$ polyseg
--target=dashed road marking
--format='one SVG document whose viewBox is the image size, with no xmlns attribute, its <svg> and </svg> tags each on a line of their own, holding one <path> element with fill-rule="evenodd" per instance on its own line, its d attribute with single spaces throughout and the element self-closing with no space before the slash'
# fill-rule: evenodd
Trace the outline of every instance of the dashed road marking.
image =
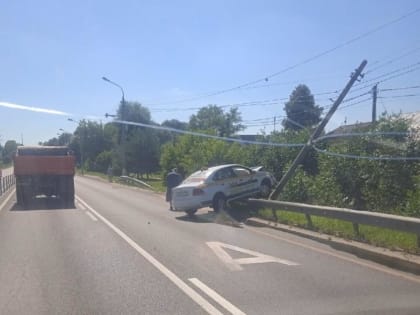
<svg viewBox="0 0 420 315">
<path fill-rule="evenodd" d="M 84 206 L 84 205 L 79 202 L 77 202 L 77 207 L 83 210 L 87 210 Z"/>
<path fill-rule="evenodd" d="M 210 297 L 211 298 L 228 311 L 232 314 L 237 315 L 247 315 L 239 309 L 220 295 L 212 289 L 210 288 L 198 279 L 196 278 L 190 278 L 189 281 L 191 282 Z"/>
<path fill-rule="evenodd" d="M 145 250 L 118 228 L 109 221 L 90 206 L 80 198 L 81 197 L 76 196 L 77 200 L 81 203 L 93 213 L 104 223 L 110 228 L 125 241 L 135 250 L 164 275 L 182 291 L 187 295 L 201 307 L 209 314 L 214 315 L 223 315 L 223 314 L 198 293 L 189 286 L 174 273 L 171 271 Z"/>
<path fill-rule="evenodd" d="M 85 213 L 94 221 L 98 221 L 98 220 L 91 212 L 87 211 Z"/>
</svg>

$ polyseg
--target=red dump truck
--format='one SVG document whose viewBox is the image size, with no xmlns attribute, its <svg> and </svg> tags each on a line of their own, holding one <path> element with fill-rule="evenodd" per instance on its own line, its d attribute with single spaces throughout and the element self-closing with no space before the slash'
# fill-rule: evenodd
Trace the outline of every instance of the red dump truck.
<svg viewBox="0 0 420 315">
<path fill-rule="evenodd" d="M 42 195 L 49 197 L 59 197 L 64 207 L 74 207 L 74 187 L 75 159 L 68 147 L 60 146 L 41 146 L 37 147 L 23 146 L 19 146 L 14 157 L 14 172 L 16 179 L 16 191 L 17 203 L 26 207 L 30 204 L 34 197 Z"/>
</svg>

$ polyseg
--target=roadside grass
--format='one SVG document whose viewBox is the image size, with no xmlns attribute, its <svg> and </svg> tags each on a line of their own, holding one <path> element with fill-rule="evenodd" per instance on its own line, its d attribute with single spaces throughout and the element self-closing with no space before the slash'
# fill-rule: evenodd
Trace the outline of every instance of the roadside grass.
<svg viewBox="0 0 420 315">
<path fill-rule="evenodd" d="M 153 190 L 157 192 L 164 192 L 166 191 L 166 187 L 161 179 L 151 178 L 147 179 L 142 179 L 142 181 L 153 187 Z"/>
<path fill-rule="evenodd" d="M 4 164 L 5 163 L 0 162 L 0 169 L 6 169 L 12 167 L 12 162 Z"/>
<path fill-rule="evenodd" d="M 350 222 L 340 220 L 314 216 L 311 216 L 313 226 L 313 230 L 350 240 L 355 240 L 386 248 L 393 250 L 397 250 L 415 254 L 420 254 L 420 250 L 417 246 L 417 238 L 415 234 L 396 231 L 388 229 L 365 225 L 359 225 L 359 236 L 354 232 L 352 223 Z M 276 214 L 278 218 L 278 222 L 281 223 L 304 228 L 308 228 L 308 223 L 304 214 L 295 213 L 281 210 L 276 210 Z M 259 217 L 269 220 L 273 220 L 273 214 L 271 209 L 262 209 L 257 212 Z"/>
</svg>

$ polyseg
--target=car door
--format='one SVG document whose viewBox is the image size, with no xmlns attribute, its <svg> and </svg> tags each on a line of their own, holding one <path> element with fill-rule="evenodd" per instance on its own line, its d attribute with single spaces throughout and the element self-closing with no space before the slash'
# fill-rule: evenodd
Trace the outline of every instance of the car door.
<svg viewBox="0 0 420 315">
<path fill-rule="evenodd" d="M 231 167 L 228 167 L 218 170 L 214 177 L 215 182 L 216 182 L 218 187 L 218 191 L 222 191 L 226 197 L 230 198 L 230 197 L 234 195 L 238 192 L 237 189 L 238 180 L 236 175 L 233 171 Z"/>
<path fill-rule="evenodd" d="M 237 180 L 237 185 L 236 194 L 239 195 L 247 195 L 245 196 L 251 195 L 258 191 L 259 187 L 258 186 L 258 180 L 255 172 L 248 168 L 240 166 L 233 166 L 232 169 L 236 176 Z"/>
</svg>

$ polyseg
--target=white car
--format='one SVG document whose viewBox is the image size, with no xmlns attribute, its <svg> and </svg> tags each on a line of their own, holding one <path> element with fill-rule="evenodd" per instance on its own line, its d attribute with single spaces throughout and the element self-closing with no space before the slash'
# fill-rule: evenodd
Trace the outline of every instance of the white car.
<svg viewBox="0 0 420 315">
<path fill-rule="evenodd" d="M 178 186 L 172 189 L 172 206 L 175 211 L 183 211 L 192 216 L 199 208 L 210 206 L 217 212 L 226 208 L 226 204 L 232 200 L 246 198 L 256 196 L 268 197 L 274 184 L 272 175 L 268 172 L 264 171 L 257 171 L 250 168 L 235 164 L 230 164 L 226 165 L 222 165 L 200 170 L 194 173 L 187 178 Z"/>
</svg>

